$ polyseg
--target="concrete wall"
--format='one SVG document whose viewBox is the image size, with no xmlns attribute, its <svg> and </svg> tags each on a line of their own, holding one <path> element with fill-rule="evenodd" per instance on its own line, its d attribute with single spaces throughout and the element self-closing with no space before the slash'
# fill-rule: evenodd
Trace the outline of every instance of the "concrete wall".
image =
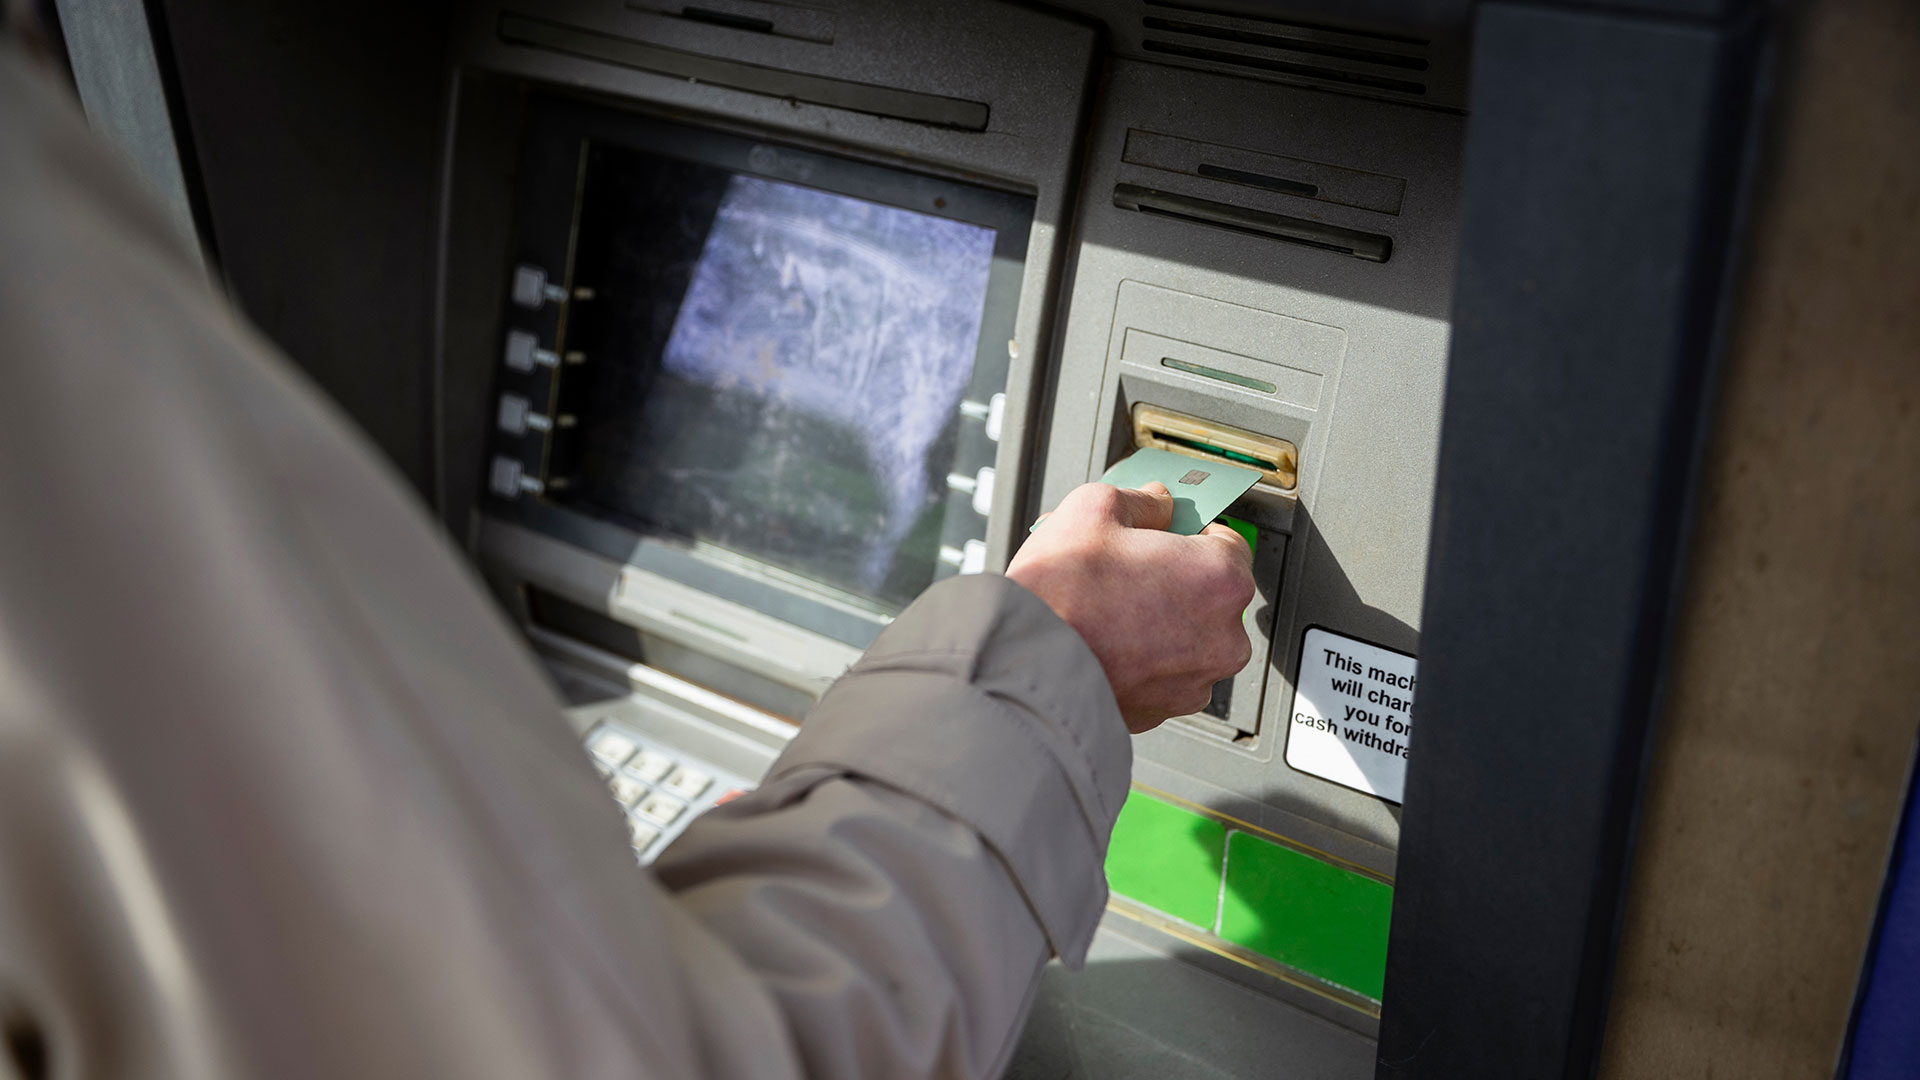
<svg viewBox="0 0 1920 1080">
<path fill-rule="evenodd" d="M 1705 471 L 1671 680 L 1646 796 L 1601 1070 L 1605 1077 L 1791 1077 L 1831 1075 L 1847 1022 L 1920 719 L 1920 227 L 1920 7 L 1909 0 L 1819 0 L 1788 21 L 1781 87 Z"/>
</svg>

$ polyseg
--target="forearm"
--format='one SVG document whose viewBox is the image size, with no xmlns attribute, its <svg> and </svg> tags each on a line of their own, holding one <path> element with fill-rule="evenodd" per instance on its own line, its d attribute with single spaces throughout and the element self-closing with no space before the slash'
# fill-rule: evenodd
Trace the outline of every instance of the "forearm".
<svg viewBox="0 0 1920 1080">
<path fill-rule="evenodd" d="M 1002 579 L 979 579 L 937 588 L 905 615 L 822 701 L 760 790 L 707 816 L 655 868 L 684 909 L 727 943 L 787 1019 L 802 1071 L 815 1075 L 990 1075 L 1003 1066 L 1039 968 L 1051 953 L 1078 963 L 1098 922 L 1106 894 L 1100 861 L 1127 782 L 1131 751 L 1100 667 L 1081 641 L 1035 598 Z"/>
</svg>

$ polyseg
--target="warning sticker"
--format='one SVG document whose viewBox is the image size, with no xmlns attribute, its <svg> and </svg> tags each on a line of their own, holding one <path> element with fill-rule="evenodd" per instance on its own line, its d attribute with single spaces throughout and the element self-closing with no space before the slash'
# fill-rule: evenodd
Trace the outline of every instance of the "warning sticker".
<svg viewBox="0 0 1920 1080">
<path fill-rule="evenodd" d="M 1411 726 L 1411 710 L 1416 684 L 1417 658 L 1315 627 L 1305 634 L 1285 757 L 1290 767 L 1393 802 L 1402 802 Z"/>
</svg>

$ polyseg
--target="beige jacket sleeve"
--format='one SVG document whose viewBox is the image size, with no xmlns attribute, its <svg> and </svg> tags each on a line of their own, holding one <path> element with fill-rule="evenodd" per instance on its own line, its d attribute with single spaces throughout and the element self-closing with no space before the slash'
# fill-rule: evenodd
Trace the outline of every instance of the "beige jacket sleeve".
<svg viewBox="0 0 1920 1080">
<path fill-rule="evenodd" d="M 991 576 L 941 585 L 906 612 L 823 702 L 758 792 L 702 819 L 651 872 L 634 865 L 622 828 L 537 665 L 408 492 L 318 396 L 193 279 L 162 216 L 85 132 L 74 108 L 0 44 L 0 728 L 0 1076 L 191 1078 L 989 1076 L 1000 1070 L 1046 956 L 1081 957 L 1103 906 L 1102 855 L 1131 767 L 1129 743 L 1098 664 L 1075 634 L 1018 586 Z"/>
</svg>

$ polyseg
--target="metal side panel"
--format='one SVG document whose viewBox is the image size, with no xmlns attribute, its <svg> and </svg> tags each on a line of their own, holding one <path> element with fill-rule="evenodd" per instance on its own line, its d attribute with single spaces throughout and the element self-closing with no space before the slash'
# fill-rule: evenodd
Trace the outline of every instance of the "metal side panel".
<svg viewBox="0 0 1920 1080">
<path fill-rule="evenodd" d="M 1624 879 L 1685 530 L 1747 154 L 1758 27 L 1751 21 L 1693 22 L 1512 5 L 1484 5 L 1479 18 L 1461 222 L 1460 268 L 1424 617 L 1418 746 L 1408 778 L 1381 1030 L 1381 1077 L 1550 1077 L 1591 1075 L 1604 1017 Z"/>
</svg>

